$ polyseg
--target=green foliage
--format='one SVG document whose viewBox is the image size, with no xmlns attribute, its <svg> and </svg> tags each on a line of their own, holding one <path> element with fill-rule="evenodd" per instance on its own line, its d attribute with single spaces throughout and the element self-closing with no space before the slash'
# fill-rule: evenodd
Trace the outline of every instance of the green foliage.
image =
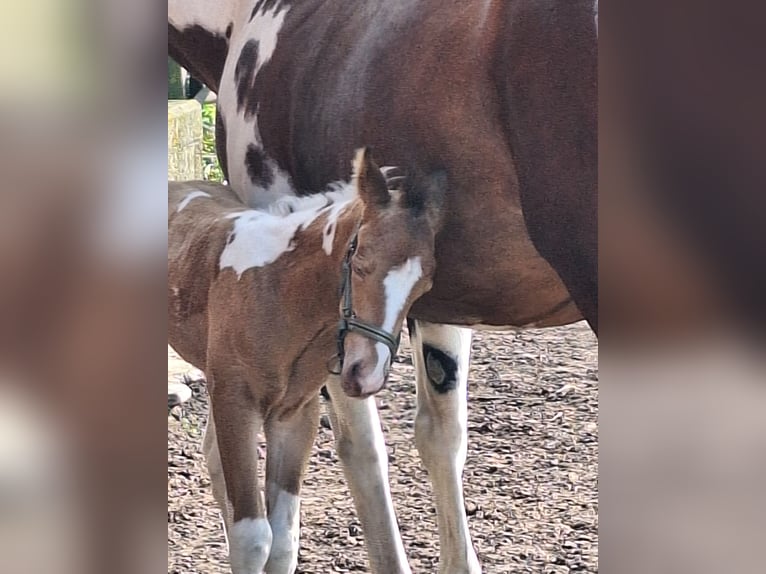
<svg viewBox="0 0 766 574">
<path fill-rule="evenodd" d="M 185 97 L 182 78 L 181 69 L 179 65 L 169 57 L 168 59 L 168 99 L 182 99 Z"/>
<path fill-rule="evenodd" d="M 202 156 L 203 168 L 203 178 L 210 181 L 223 181 L 223 173 L 217 158 L 215 143 L 215 127 L 216 107 L 215 103 L 204 103 L 202 107 L 203 129 Z"/>
</svg>

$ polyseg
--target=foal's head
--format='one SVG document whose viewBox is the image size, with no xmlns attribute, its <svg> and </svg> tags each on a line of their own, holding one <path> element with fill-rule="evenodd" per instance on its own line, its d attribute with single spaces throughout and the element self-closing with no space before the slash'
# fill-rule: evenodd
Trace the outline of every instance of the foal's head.
<svg viewBox="0 0 766 574">
<path fill-rule="evenodd" d="M 431 288 L 435 267 L 434 238 L 440 227 L 445 198 L 446 178 L 442 173 L 405 180 L 402 190 L 389 191 L 386 180 L 367 150 L 358 151 L 354 164 L 354 181 L 363 209 L 356 247 L 349 261 L 350 309 L 353 313 L 344 342 L 345 355 L 341 373 L 343 388 L 349 396 L 364 397 L 379 391 L 385 383 L 403 322 L 413 302 Z"/>
</svg>

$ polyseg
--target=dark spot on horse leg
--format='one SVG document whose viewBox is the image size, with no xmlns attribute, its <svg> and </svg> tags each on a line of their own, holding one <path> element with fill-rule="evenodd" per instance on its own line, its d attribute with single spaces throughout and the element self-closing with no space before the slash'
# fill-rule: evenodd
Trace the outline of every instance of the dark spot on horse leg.
<svg viewBox="0 0 766 574">
<path fill-rule="evenodd" d="M 237 233 L 232 231 L 228 237 L 226 241 L 226 245 L 230 245 L 234 241 Z"/>
<path fill-rule="evenodd" d="M 456 359 L 443 351 L 425 343 L 422 346 L 422 350 L 425 361 L 427 377 L 435 390 L 440 394 L 444 394 L 457 388 L 457 373 L 458 367 Z"/>
<path fill-rule="evenodd" d="M 253 86 L 254 79 L 259 51 L 259 42 L 256 40 L 249 40 L 243 47 L 235 67 L 234 79 L 236 86 L 238 111 L 241 111 L 247 104 L 249 95 Z"/>
<path fill-rule="evenodd" d="M 274 175 L 271 168 L 266 161 L 266 157 L 264 152 L 254 144 L 249 144 L 246 153 L 245 162 L 248 174 L 253 184 L 267 189 L 274 181 Z"/>
<path fill-rule="evenodd" d="M 408 317 L 406 320 L 407 327 L 409 335 L 411 339 L 415 336 L 416 332 L 416 322 L 415 320 Z"/>
<path fill-rule="evenodd" d="M 320 391 L 320 395 L 326 400 L 331 402 L 331 397 L 327 388 L 324 384 Z"/>
<path fill-rule="evenodd" d="M 229 23 L 227 27 L 226 26 L 225 36 L 227 39 L 227 40 L 231 38 L 232 31 L 233 27 L 233 23 Z"/>
</svg>

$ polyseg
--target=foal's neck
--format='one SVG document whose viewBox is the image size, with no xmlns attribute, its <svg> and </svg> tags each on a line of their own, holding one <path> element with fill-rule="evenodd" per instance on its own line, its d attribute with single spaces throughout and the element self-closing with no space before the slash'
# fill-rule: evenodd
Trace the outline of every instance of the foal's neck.
<svg viewBox="0 0 766 574">
<path fill-rule="evenodd" d="M 334 237 L 332 243 L 331 258 L 333 263 L 337 263 L 337 272 L 340 273 L 340 266 L 347 253 L 352 236 L 360 224 L 363 210 L 363 205 L 360 199 L 354 198 L 345 206 L 342 209 L 335 220 Z M 330 230 L 326 227 L 332 217 L 332 212 L 329 212 L 328 219 L 321 227 L 325 234 Z M 323 242 L 325 238 L 323 235 Z"/>
</svg>

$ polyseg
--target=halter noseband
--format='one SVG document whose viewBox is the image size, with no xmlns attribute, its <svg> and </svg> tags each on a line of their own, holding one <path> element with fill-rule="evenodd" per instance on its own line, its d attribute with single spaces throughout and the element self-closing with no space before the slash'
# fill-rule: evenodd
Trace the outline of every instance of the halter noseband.
<svg viewBox="0 0 766 574">
<path fill-rule="evenodd" d="M 328 361 L 328 369 L 331 374 L 339 375 L 342 371 L 345 352 L 344 344 L 346 335 L 351 331 L 355 331 L 367 337 L 382 343 L 387 346 L 390 351 L 390 359 L 392 363 L 399 347 L 400 336 L 396 336 L 372 325 L 356 318 L 352 303 L 352 287 L 351 260 L 357 248 L 359 228 L 358 225 L 351 239 L 342 265 L 341 292 L 342 302 L 340 318 L 338 326 L 337 345 L 337 354 Z M 337 360 L 337 366 L 332 366 L 333 360 Z"/>
</svg>

